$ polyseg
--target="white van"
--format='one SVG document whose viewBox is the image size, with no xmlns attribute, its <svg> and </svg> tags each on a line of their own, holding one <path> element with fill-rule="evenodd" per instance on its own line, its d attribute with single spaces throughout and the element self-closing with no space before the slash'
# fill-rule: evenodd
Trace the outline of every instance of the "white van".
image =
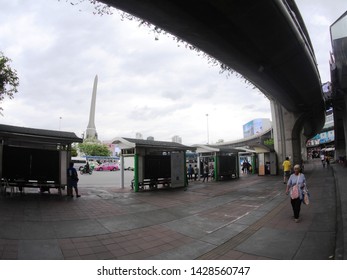
<svg viewBox="0 0 347 280">
<path fill-rule="evenodd" d="M 76 170 L 81 170 L 86 165 L 87 161 L 85 157 L 71 157 L 71 162 L 75 163 L 74 164 L 74 168 L 76 168 Z"/>
</svg>

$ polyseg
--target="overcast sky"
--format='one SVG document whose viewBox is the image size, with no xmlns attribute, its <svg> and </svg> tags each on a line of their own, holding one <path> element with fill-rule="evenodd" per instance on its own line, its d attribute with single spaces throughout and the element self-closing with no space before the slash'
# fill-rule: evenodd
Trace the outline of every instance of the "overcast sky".
<svg viewBox="0 0 347 280">
<path fill-rule="evenodd" d="M 253 89 L 235 76 L 227 78 L 225 74 L 220 74 L 218 67 L 209 65 L 206 59 L 187 49 L 183 45 L 179 46 L 171 37 L 160 35 L 159 40 L 155 40 L 155 35 L 146 27 L 139 27 L 136 21 L 122 20 L 119 11 L 111 15 L 98 16 L 93 14 L 93 6 L 86 4 L 73 6 L 63 0 L 0 0 L 0 50 L 12 60 L 11 66 L 16 69 L 20 80 L 19 91 L 13 100 L 7 99 L 0 105 L 4 108 L 0 123 L 12 125 L 75 132 L 78 137 L 87 129 L 94 76 L 98 75 L 98 85 L 95 123 L 100 140 L 109 140 L 117 136 L 134 137 L 137 131 L 145 137 L 152 136 L 157 140 L 170 141 L 172 136 L 179 135 L 187 145 L 207 142 L 208 135 L 210 144 L 222 138 L 226 141 L 243 138 L 242 125 L 255 118 L 271 118 L 269 101 L 258 91 Z M 321 76 L 322 82 L 330 81 L 329 64 L 329 52 L 331 48 L 329 27 L 347 8 L 347 0 L 298 0 L 297 3 L 307 26 L 316 55 Z"/>
</svg>

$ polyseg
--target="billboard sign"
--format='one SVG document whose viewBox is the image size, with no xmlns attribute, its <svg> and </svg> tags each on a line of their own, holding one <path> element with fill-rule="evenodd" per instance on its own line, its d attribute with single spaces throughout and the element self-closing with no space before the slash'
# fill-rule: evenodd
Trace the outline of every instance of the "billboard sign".
<svg viewBox="0 0 347 280">
<path fill-rule="evenodd" d="M 261 134 L 265 131 L 271 128 L 271 122 L 269 119 L 265 119 L 264 118 L 260 119 L 255 119 L 243 125 L 243 137 L 246 138 L 254 135 Z"/>
</svg>

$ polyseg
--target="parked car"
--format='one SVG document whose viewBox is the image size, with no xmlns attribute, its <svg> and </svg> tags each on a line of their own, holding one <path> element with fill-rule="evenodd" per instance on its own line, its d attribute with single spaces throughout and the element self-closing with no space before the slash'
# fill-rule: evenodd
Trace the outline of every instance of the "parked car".
<svg viewBox="0 0 347 280">
<path fill-rule="evenodd" d="M 124 170 L 134 171 L 134 157 L 124 157 L 123 162 L 124 160 Z"/>
<path fill-rule="evenodd" d="M 115 171 L 120 169 L 118 164 L 114 163 L 103 163 L 99 165 L 94 168 L 94 171 L 107 171 L 105 170 L 111 171 Z"/>
</svg>

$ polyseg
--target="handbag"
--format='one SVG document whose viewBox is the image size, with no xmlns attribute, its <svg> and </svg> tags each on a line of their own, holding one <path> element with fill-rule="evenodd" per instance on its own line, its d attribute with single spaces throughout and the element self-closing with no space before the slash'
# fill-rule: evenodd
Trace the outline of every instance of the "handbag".
<svg viewBox="0 0 347 280">
<path fill-rule="evenodd" d="M 299 198 L 299 188 L 298 183 L 300 176 L 300 174 L 299 174 L 296 185 L 293 186 L 290 193 L 291 199 L 295 199 Z"/>
<path fill-rule="evenodd" d="M 305 187 L 304 191 L 304 195 L 303 202 L 305 205 L 309 205 L 310 201 L 309 195 L 310 197 L 310 195 L 307 188 Z"/>
</svg>

